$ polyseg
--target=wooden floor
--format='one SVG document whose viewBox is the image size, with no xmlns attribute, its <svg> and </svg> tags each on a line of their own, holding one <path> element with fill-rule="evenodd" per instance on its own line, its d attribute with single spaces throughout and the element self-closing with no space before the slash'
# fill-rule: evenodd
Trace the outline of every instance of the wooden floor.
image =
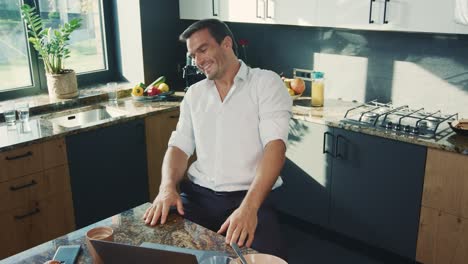
<svg viewBox="0 0 468 264">
<path fill-rule="evenodd" d="M 282 227 L 283 238 L 286 242 L 288 251 L 288 263 L 293 264 L 384 264 L 414 263 L 414 262 L 403 259 L 393 254 L 376 249 L 350 239 L 342 237 L 336 234 L 308 224 L 294 218 L 285 215 L 281 215 L 280 220 Z"/>
</svg>

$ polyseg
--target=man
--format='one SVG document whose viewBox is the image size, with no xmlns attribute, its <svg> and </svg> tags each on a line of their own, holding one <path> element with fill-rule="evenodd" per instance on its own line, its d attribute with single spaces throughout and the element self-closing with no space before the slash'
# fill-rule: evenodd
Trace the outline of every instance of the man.
<svg viewBox="0 0 468 264">
<path fill-rule="evenodd" d="M 171 206 L 175 206 L 179 214 L 190 220 L 226 236 L 226 243 L 236 243 L 240 246 L 246 245 L 261 252 L 273 254 L 283 257 L 278 220 L 267 197 L 271 190 L 282 184 L 279 174 L 284 163 L 289 121 L 291 114 L 292 101 L 279 76 L 271 71 L 250 68 L 236 57 L 236 44 L 233 36 L 226 24 L 213 18 L 196 22 L 190 26 L 180 35 L 180 39 L 186 43 L 188 51 L 195 60 L 197 67 L 204 72 L 207 78 L 191 86 L 188 90 L 180 107 L 180 117 L 176 130 L 172 133 L 162 167 L 162 179 L 159 193 L 152 205 L 145 213 L 143 218 L 147 224 L 154 225 L 158 223 L 164 224 Z M 187 167 L 188 159 L 196 149 L 197 159 L 190 167 L 187 173 L 189 180 L 182 181 Z M 178 182 L 182 192 L 179 196 L 176 188 Z"/>
</svg>

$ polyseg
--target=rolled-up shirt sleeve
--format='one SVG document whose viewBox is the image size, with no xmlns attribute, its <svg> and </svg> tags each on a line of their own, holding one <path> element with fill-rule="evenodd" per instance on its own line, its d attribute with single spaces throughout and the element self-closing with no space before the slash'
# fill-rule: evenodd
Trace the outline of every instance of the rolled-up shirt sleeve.
<svg viewBox="0 0 468 264">
<path fill-rule="evenodd" d="M 265 80 L 263 80 L 264 85 L 260 86 L 258 91 L 259 101 L 259 114 L 260 122 L 259 127 L 261 140 L 264 148 L 270 141 L 281 139 L 287 145 L 289 126 L 289 121 L 292 115 L 292 100 L 284 86 L 283 82 L 277 74 L 272 72 L 265 76 Z"/>
<path fill-rule="evenodd" d="M 179 119 L 176 128 L 172 133 L 168 143 L 168 147 L 177 147 L 183 151 L 189 157 L 192 155 L 195 149 L 195 143 L 191 113 L 190 100 L 191 97 L 190 88 L 181 103 Z"/>
</svg>

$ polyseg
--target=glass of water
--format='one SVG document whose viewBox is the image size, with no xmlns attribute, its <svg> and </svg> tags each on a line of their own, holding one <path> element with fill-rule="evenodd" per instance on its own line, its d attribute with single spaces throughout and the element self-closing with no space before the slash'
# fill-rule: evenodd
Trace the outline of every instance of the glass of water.
<svg viewBox="0 0 468 264">
<path fill-rule="evenodd" d="M 110 102 L 116 102 L 117 100 L 117 83 L 115 82 L 110 82 L 106 84 L 108 92 L 108 97 Z"/>
<path fill-rule="evenodd" d="M 9 126 L 15 125 L 16 115 L 16 113 L 15 108 L 13 103 L 7 102 L 2 105 L 4 117 L 7 124 Z"/>
<path fill-rule="evenodd" d="M 16 111 L 17 109 L 19 119 L 21 122 L 25 122 L 29 121 L 29 103 L 27 102 L 20 102 L 16 104 Z"/>
</svg>

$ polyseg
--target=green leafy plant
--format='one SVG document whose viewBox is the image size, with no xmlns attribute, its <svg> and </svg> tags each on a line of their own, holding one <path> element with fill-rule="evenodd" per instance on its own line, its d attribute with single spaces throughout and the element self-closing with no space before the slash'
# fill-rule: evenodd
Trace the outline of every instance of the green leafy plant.
<svg viewBox="0 0 468 264">
<path fill-rule="evenodd" d="M 70 40 L 70 36 L 72 32 L 81 26 L 81 19 L 77 18 L 70 20 L 69 23 L 65 23 L 57 29 L 45 28 L 41 18 L 36 11 L 36 7 L 32 7 L 26 4 L 21 6 L 21 11 L 22 17 L 28 27 L 29 41 L 33 46 L 43 61 L 45 66 L 46 72 L 50 74 L 60 74 L 65 72 L 64 67 L 64 59 L 70 57 L 70 51 L 68 47 L 68 41 Z"/>
</svg>

